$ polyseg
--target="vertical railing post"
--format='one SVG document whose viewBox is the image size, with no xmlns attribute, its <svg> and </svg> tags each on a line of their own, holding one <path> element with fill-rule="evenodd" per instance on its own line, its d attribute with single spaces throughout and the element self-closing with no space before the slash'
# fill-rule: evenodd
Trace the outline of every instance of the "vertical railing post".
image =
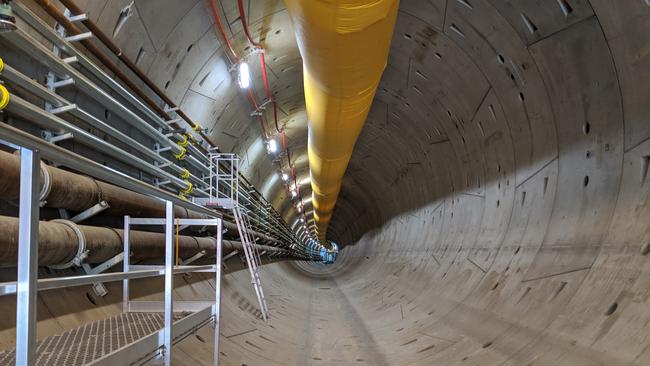
<svg viewBox="0 0 650 366">
<path fill-rule="evenodd" d="M 124 216 L 123 244 L 124 245 L 123 270 L 125 273 L 130 271 L 130 245 L 129 241 L 130 229 L 130 216 L 126 215 L 128 216 Z M 129 278 L 123 280 L 123 312 L 129 312 Z"/>
<path fill-rule="evenodd" d="M 214 339 L 214 366 L 218 366 L 219 358 L 219 347 L 220 325 L 220 313 L 221 291 L 222 260 L 222 220 L 219 219 L 217 227 L 217 240 L 216 257 L 215 280 L 215 311 L 214 318 L 215 316 Z"/>
<path fill-rule="evenodd" d="M 40 189 L 40 162 L 39 151 L 21 148 L 20 171 L 19 231 L 18 236 L 19 245 L 18 250 L 17 297 L 16 330 L 16 366 L 30 366 L 35 364 L 36 320 L 38 256 L 39 195 Z"/>
<path fill-rule="evenodd" d="M 208 155 L 210 166 L 209 173 L 209 177 L 210 193 L 209 202 L 214 202 L 218 201 L 218 190 L 215 189 L 215 166 L 213 153 L 209 153 Z M 217 175 L 218 173 L 218 165 L 217 167 Z"/>
<path fill-rule="evenodd" d="M 165 234 L 165 271 L 164 312 L 164 324 L 165 328 L 164 333 L 164 366 L 171 366 L 171 359 L 173 336 L 172 332 L 173 314 L 173 288 L 174 270 L 173 266 L 174 256 L 173 233 L 173 226 L 174 216 L 173 203 L 170 201 L 166 201 Z"/>
</svg>

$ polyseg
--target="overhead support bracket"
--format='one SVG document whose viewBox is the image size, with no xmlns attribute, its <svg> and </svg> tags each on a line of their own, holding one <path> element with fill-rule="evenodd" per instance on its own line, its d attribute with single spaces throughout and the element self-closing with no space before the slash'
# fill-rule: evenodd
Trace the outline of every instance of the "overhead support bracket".
<svg viewBox="0 0 650 366">
<path fill-rule="evenodd" d="M 265 110 L 267 105 L 273 102 L 273 100 L 271 99 L 266 99 L 258 108 L 258 109 L 263 110 Z"/>
<path fill-rule="evenodd" d="M 63 58 L 62 61 L 67 64 L 77 63 L 79 61 L 77 57 L 75 56 L 70 56 L 72 57 Z"/>
<path fill-rule="evenodd" d="M 194 262 L 198 260 L 206 255 L 206 251 L 202 250 L 191 257 L 185 260 L 180 260 L 179 264 L 182 265 L 187 265 Z M 184 274 L 185 278 L 189 278 L 188 279 L 192 277 L 192 274 L 188 272 Z M 186 225 L 185 227 L 189 226 L 190 225 Z"/>
<path fill-rule="evenodd" d="M 76 104 L 70 104 L 68 105 L 63 106 L 56 108 L 54 108 L 50 110 L 50 113 L 57 115 L 63 113 L 73 110 L 74 110 L 78 107 L 77 106 Z"/>
<path fill-rule="evenodd" d="M 238 254 L 239 253 L 238 250 L 234 250 L 236 251 L 233 251 L 224 257 L 223 260 L 224 262 L 231 258 L 232 257 Z"/>
<path fill-rule="evenodd" d="M 74 138 L 74 137 L 73 133 L 69 132 L 61 134 L 54 134 L 48 131 L 44 131 L 44 139 L 49 142 L 54 144 L 63 141 Z"/>
<path fill-rule="evenodd" d="M 84 13 L 72 16 L 70 16 L 66 17 L 72 22 L 79 22 L 83 21 L 88 20 L 88 18 L 87 14 Z"/>
<path fill-rule="evenodd" d="M 81 33 L 76 35 L 65 37 L 65 40 L 69 42 L 74 42 L 84 40 L 93 37 L 93 34 L 90 32 L 84 32 L 86 33 Z"/>
<path fill-rule="evenodd" d="M 105 201 L 100 201 L 100 202 L 78 214 L 69 220 L 75 223 L 78 223 L 88 219 L 102 212 L 111 206 Z"/>
<path fill-rule="evenodd" d="M 53 90 L 54 90 L 61 87 L 74 84 L 75 83 L 74 79 L 69 77 L 69 78 L 58 81 L 56 81 L 49 83 L 48 87 Z"/>
<path fill-rule="evenodd" d="M 166 147 L 160 148 L 161 147 L 156 147 L 155 150 L 158 154 L 159 153 L 167 151 L 170 151 L 172 148 L 169 146 Z"/>
<path fill-rule="evenodd" d="M 156 180 L 155 183 L 156 186 L 158 187 L 170 184 L 172 182 L 168 180 L 162 181 L 160 181 Z"/>
<path fill-rule="evenodd" d="M 160 168 L 165 168 L 170 166 L 173 164 L 170 162 L 168 162 L 160 164 L 156 162 L 156 164 L 155 165 Z"/>
</svg>

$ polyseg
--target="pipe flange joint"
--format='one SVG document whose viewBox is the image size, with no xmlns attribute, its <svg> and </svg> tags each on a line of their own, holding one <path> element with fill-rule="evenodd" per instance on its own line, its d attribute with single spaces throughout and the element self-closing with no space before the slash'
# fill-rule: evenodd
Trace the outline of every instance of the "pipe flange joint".
<svg viewBox="0 0 650 366">
<path fill-rule="evenodd" d="M 41 161 L 41 171 L 43 174 L 43 185 L 39 194 L 39 199 L 41 207 L 45 205 L 47 201 L 46 200 L 50 193 L 52 186 L 52 181 L 51 174 L 48 168 L 47 164 Z"/>
<path fill-rule="evenodd" d="M 6 108 L 10 101 L 10 94 L 8 90 L 4 85 L 0 84 L 0 111 L 4 110 Z"/>
<path fill-rule="evenodd" d="M 86 249 L 86 239 L 83 233 L 75 223 L 69 220 L 61 219 L 58 219 L 50 221 L 65 225 L 74 231 L 77 236 L 78 240 L 78 249 L 76 254 L 74 258 L 66 263 L 55 265 L 48 266 L 49 268 L 56 269 L 66 269 L 75 266 L 80 266 L 88 256 L 88 252 Z"/>
</svg>

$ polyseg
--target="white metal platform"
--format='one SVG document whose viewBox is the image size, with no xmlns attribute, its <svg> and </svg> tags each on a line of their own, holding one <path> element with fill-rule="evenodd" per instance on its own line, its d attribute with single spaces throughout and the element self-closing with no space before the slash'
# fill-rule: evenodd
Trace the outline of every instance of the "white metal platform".
<svg viewBox="0 0 650 366">
<path fill-rule="evenodd" d="M 123 313 L 116 316 L 86 324 L 80 327 L 55 335 L 47 337 L 37 342 L 35 364 L 44 366 L 57 365 L 73 366 L 110 364 L 114 365 L 141 364 L 159 356 L 158 337 L 164 326 L 164 313 Z M 173 342 L 177 343 L 203 326 L 209 323 L 213 318 L 210 312 L 174 313 L 175 329 L 178 333 Z M 0 365 L 13 365 L 16 360 L 15 349 L 0 351 Z M 124 352 L 130 347 L 132 352 Z M 114 359 L 119 353 L 120 359 Z"/>
</svg>

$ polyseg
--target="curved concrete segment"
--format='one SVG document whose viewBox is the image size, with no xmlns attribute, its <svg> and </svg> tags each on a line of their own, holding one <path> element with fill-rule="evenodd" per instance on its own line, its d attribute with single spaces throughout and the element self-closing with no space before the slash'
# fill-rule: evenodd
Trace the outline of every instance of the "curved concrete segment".
<svg viewBox="0 0 650 366">
<path fill-rule="evenodd" d="M 644 0 L 562 0 L 552 1 L 472 0 L 402 0 L 386 70 L 347 171 L 327 236 L 342 247 L 334 264 L 278 263 L 262 267 L 263 281 L 271 316 L 269 324 L 261 322 L 246 272 L 229 273 L 224 280 L 220 365 L 533 365 L 537 366 L 650 365 L 650 5 Z M 256 124 L 249 121 L 250 107 L 227 72 L 227 63 L 204 1 L 136 0 L 132 14 L 113 38 L 123 47 L 196 120 L 206 121 L 216 142 L 245 156 L 248 175 L 291 224 L 298 219 L 290 199 L 262 147 Z M 255 39 L 264 38 L 274 90 L 282 113 L 302 190 L 309 193 L 306 126 L 299 54 L 290 20 L 281 0 L 249 1 L 249 23 Z M 65 302 L 59 293 L 42 294 L 39 336 L 51 335 L 89 320 L 118 313 L 120 292 L 116 286 L 106 299 L 85 298 L 87 289 L 67 290 Z M 178 346 L 174 365 L 207 365 L 211 363 L 211 329 L 205 328 Z M 109 2 L 77 1 L 111 35 L 125 1 Z M 234 0 L 220 1 L 238 50 L 246 47 Z M 196 278 L 181 285 L 176 293 L 181 299 L 212 290 L 208 280 Z M 0 345 L 11 347 L 12 319 L 0 319 Z M 143 282 L 136 297 L 156 297 L 153 281 Z M 3 311 L 12 311 L 11 304 L 3 302 Z"/>
</svg>

